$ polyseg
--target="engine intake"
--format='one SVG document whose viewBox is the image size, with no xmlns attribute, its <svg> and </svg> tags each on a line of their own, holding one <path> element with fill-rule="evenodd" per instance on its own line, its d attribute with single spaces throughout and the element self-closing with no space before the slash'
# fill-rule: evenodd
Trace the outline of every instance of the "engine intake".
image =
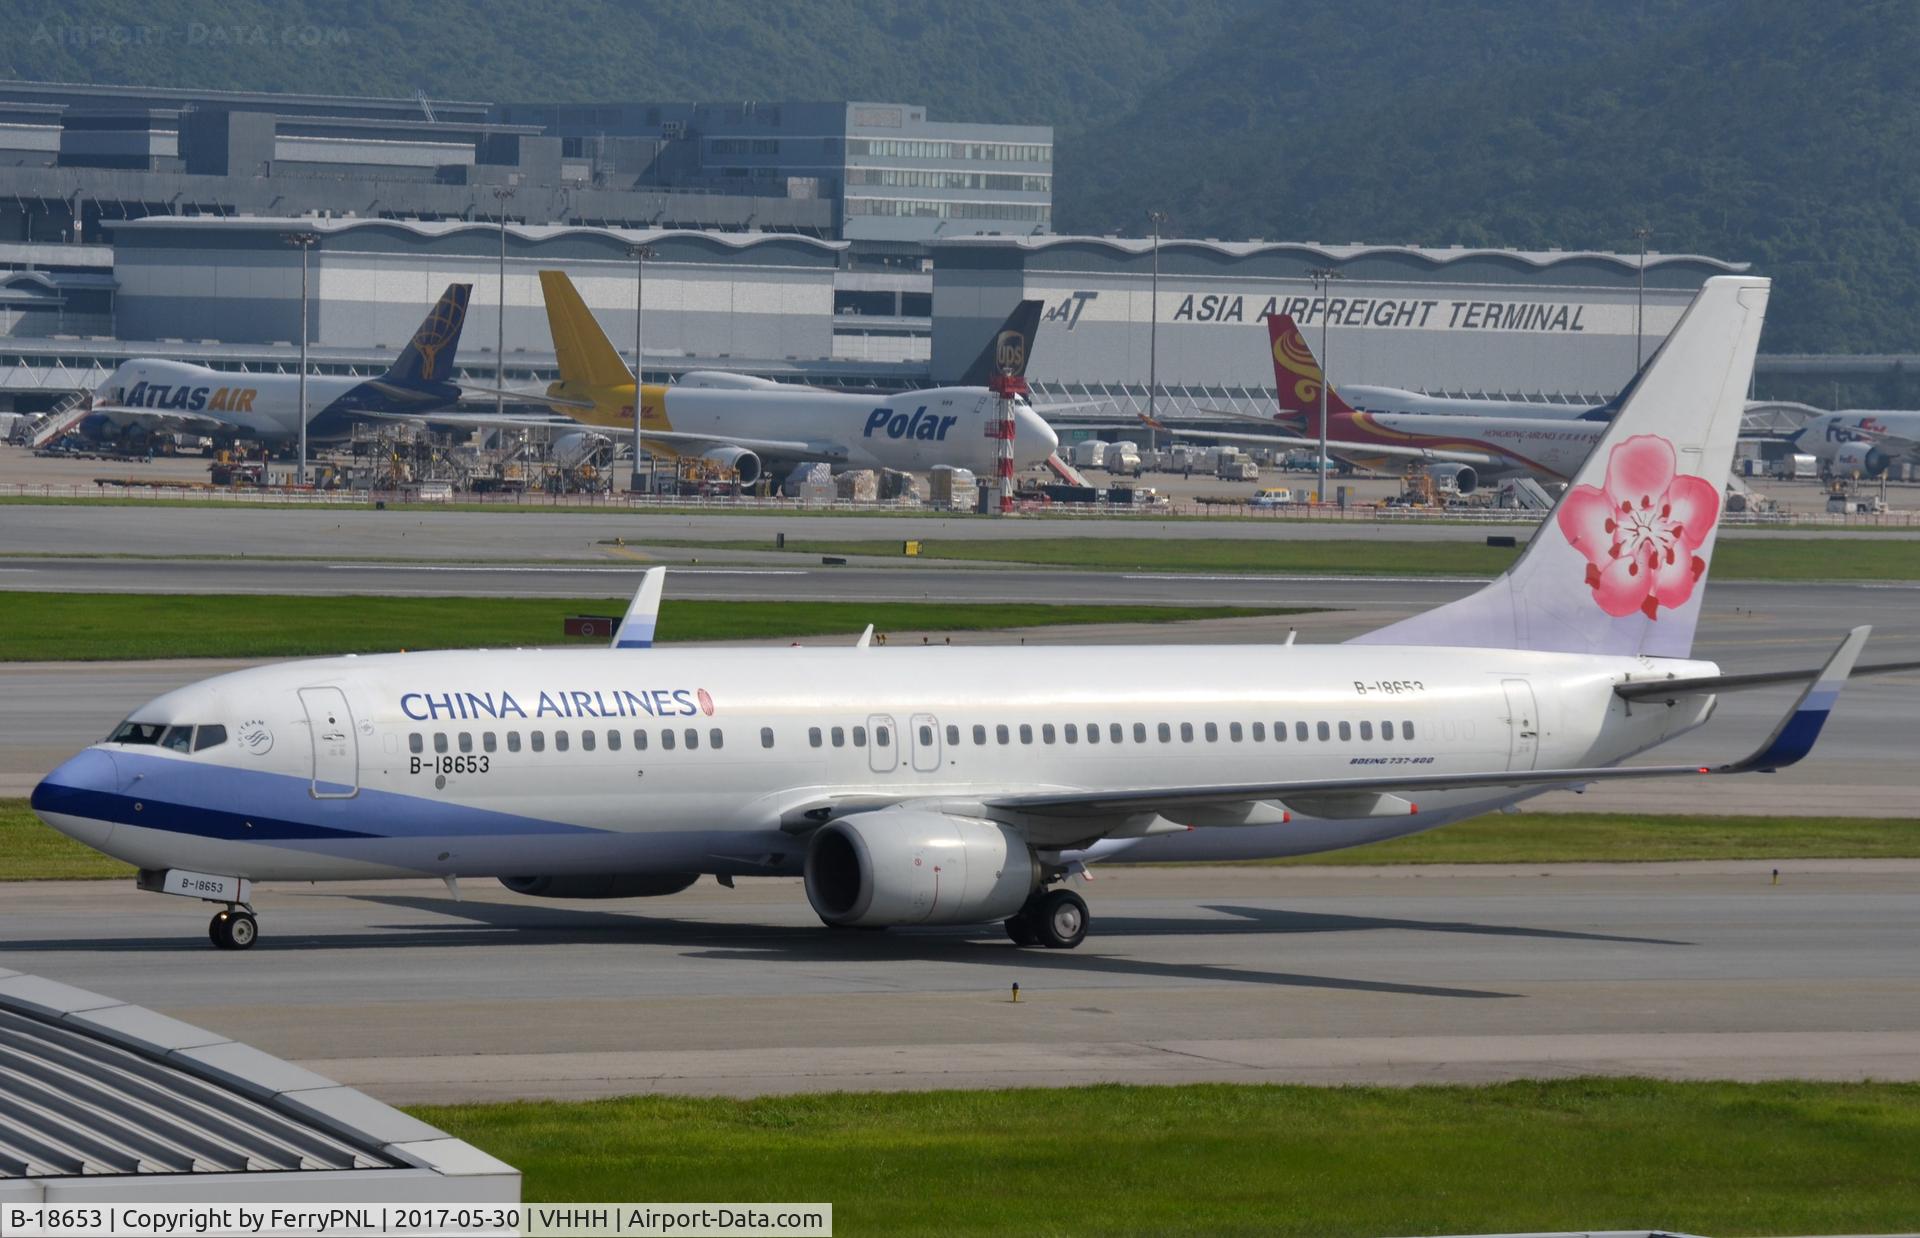
<svg viewBox="0 0 1920 1238">
<path fill-rule="evenodd" d="M 1462 496 L 1470 495 L 1478 489 L 1479 479 L 1477 472 L 1472 465 L 1451 463 L 1435 463 L 1427 466 L 1427 473 L 1438 488 L 1445 489 L 1449 487 L 1456 493 Z"/>
<path fill-rule="evenodd" d="M 764 470 L 760 457 L 753 450 L 737 447 L 718 447 L 704 453 L 704 458 L 722 469 L 734 471 L 741 485 L 752 485 L 760 479 Z"/>
<path fill-rule="evenodd" d="M 665 896 L 681 892 L 695 883 L 700 874 L 630 874 L 611 873 L 583 875 L 500 877 L 501 884 L 513 892 L 529 896 L 562 899 L 604 899 Z"/>
<path fill-rule="evenodd" d="M 860 927 L 892 925 L 977 923 L 1011 917 L 1040 885 L 1040 866 L 1022 836 L 998 822 L 911 809 L 889 809 L 847 817 L 824 826 L 811 838 L 805 864 L 805 889 L 815 912 L 828 924 Z"/>
</svg>

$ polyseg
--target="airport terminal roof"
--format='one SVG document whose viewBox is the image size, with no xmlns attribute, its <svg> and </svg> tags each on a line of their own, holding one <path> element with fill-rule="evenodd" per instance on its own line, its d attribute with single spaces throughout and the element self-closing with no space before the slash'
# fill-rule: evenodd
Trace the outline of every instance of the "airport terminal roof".
<svg viewBox="0 0 1920 1238">
<path fill-rule="evenodd" d="M 475 233 L 496 239 L 502 225 L 493 220 L 420 220 L 355 217 L 177 216 L 150 216 L 139 219 L 107 222 L 116 237 L 162 235 L 172 231 L 199 230 L 215 232 L 280 234 L 306 232 L 327 236 L 363 232 L 384 232 L 428 239 Z M 795 233 L 754 231 L 728 232 L 691 229 L 632 229 L 552 224 L 533 225 L 509 222 L 505 227 L 509 237 L 536 244 L 574 237 L 622 245 L 690 243 L 742 251 L 771 246 L 800 246 L 833 256 L 850 247 L 847 241 L 827 240 Z"/>
<path fill-rule="evenodd" d="M 1439 267 L 1475 260 L 1494 260 L 1539 269 L 1575 262 L 1606 263 L 1626 272 L 1639 271 L 1640 255 L 1592 250 L 1526 250 L 1457 246 L 1440 247 L 1354 243 L 1282 242 L 1261 240 L 1225 241 L 1215 239 L 1161 238 L 1157 245 L 1162 255 L 1201 252 L 1223 258 L 1242 259 L 1268 255 L 1285 255 L 1337 263 L 1384 257 L 1412 259 Z M 1157 243 L 1152 238 L 1078 235 L 977 235 L 934 239 L 927 244 L 935 250 L 1013 250 L 1031 254 L 1068 247 L 1105 252 L 1113 256 L 1136 257 L 1150 254 Z M 1679 264 L 1704 266 L 1720 272 L 1744 273 L 1751 266 L 1702 255 L 1647 253 L 1646 270 Z"/>
<path fill-rule="evenodd" d="M 78 1198 L 139 1179 L 157 1194 L 161 1175 L 188 1175 L 171 1181 L 197 1200 L 224 1198 L 223 1190 L 298 1185 L 301 1196 L 375 1200 L 518 1200 L 519 1173 L 498 1160 L 378 1100 L 243 1044 L 145 1009 L 44 978 L 0 969 L 0 1149 L 0 1199 Z"/>
</svg>

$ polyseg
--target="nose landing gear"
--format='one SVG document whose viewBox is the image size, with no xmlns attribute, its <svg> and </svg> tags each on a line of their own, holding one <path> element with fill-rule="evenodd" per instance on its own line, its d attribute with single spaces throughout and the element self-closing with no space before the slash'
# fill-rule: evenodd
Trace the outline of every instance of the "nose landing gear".
<svg viewBox="0 0 1920 1238">
<path fill-rule="evenodd" d="M 1087 904 L 1076 892 L 1064 888 L 1036 891 L 1018 913 L 1003 922 L 1008 936 L 1017 945 L 1025 947 L 1038 946 L 1055 949 L 1072 949 L 1084 941 L 1090 916 Z"/>
<path fill-rule="evenodd" d="M 209 939 L 216 948 L 227 950 L 246 950 L 253 946 L 258 936 L 257 918 L 251 910 L 243 905 L 229 907 L 215 914 L 209 924 Z"/>
</svg>

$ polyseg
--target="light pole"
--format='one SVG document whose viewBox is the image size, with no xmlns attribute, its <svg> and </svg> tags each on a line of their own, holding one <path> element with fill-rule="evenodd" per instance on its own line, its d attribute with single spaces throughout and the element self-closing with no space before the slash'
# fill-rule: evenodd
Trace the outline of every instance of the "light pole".
<svg viewBox="0 0 1920 1238">
<path fill-rule="evenodd" d="M 1343 278 L 1342 273 L 1330 267 L 1311 269 L 1308 274 L 1314 285 L 1318 298 L 1322 329 L 1320 360 L 1321 369 L 1317 472 L 1318 477 L 1316 504 L 1326 503 L 1328 452 L 1328 391 L 1330 384 L 1328 291 L 1332 280 Z"/>
<path fill-rule="evenodd" d="M 512 187 L 496 186 L 491 191 L 497 202 L 499 226 L 499 305 L 496 350 L 497 367 L 496 388 L 496 416 L 504 416 L 504 324 L 507 308 L 505 289 L 506 261 L 506 201 L 515 195 Z"/>
<path fill-rule="evenodd" d="M 1642 365 L 1645 279 L 1647 248 L 1647 243 L 1652 235 L 1651 229 L 1643 225 L 1634 230 L 1634 236 L 1639 240 L 1638 292 L 1636 314 L 1635 353 L 1636 358 L 1634 372 L 1637 375 Z"/>
<path fill-rule="evenodd" d="M 1157 450 L 1157 321 L 1159 264 L 1158 259 L 1161 229 L 1168 217 L 1164 212 L 1149 209 L 1146 213 L 1152 229 L 1152 269 L 1150 302 L 1149 395 L 1148 429 L 1150 450 Z"/>
<path fill-rule="evenodd" d="M 300 348 L 298 394 L 299 453 L 296 475 L 296 485 L 306 485 L 309 449 L 308 438 L 308 393 L 307 388 L 309 337 L 309 251 L 318 243 L 318 232 L 307 231 L 287 234 L 283 237 L 284 242 L 299 249 L 301 261 L 300 319 Z"/>
<path fill-rule="evenodd" d="M 644 269 L 646 263 L 657 256 L 657 251 L 647 244 L 632 244 L 627 247 L 627 254 L 636 262 L 636 308 L 634 360 L 634 388 L 632 466 L 629 490 L 634 491 L 641 490 L 641 470 L 644 398 L 643 360 Z"/>
</svg>

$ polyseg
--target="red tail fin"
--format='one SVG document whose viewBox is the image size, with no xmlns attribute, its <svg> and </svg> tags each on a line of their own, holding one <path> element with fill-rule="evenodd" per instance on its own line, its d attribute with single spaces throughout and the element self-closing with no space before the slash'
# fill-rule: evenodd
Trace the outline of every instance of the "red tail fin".
<svg viewBox="0 0 1920 1238">
<path fill-rule="evenodd" d="M 1324 374 L 1304 336 L 1290 315 L 1268 315 L 1268 321 L 1279 407 L 1282 414 L 1305 415 L 1317 425 Z M 1327 410 L 1330 416 L 1350 413 L 1354 411 L 1335 389 L 1326 391 Z"/>
</svg>

